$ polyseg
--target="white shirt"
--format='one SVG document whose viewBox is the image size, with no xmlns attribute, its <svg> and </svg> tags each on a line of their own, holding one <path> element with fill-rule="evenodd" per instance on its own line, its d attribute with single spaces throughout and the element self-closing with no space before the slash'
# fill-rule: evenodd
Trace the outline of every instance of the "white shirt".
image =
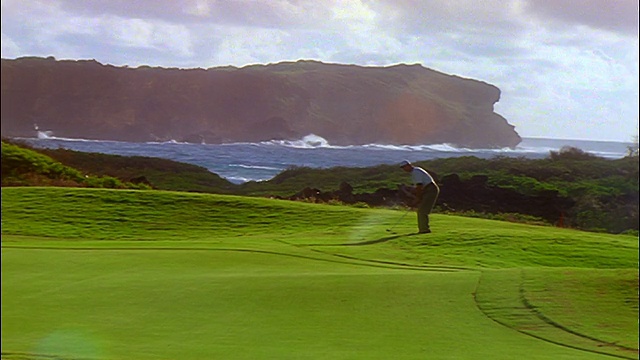
<svg viewBox="0 0 640 360">
<path fill-rule="evenodd" d="M 419 167 L 414 167 L 411 172 L 412 181 L 417 185 L 417 184 L 421 184 L 425 186 L 433 182 L 434 182 L 433 179 L 429 173 L 423 169 Z"/>
</svg>

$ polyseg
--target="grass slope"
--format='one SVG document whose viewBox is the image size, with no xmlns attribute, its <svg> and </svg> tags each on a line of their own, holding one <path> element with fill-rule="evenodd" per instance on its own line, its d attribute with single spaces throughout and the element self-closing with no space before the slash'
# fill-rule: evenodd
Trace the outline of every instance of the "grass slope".
<svg viewBox="0 0 640 360">
<path fill-rule="evenodd" d="M 291 167 L 268 181 L 233 184 L 202 167 L 159 158 L 123 156 L 80 152 L 64 149 L 36 149 L 18 141 L 2 139 L 2 186 L 74 186 L 112 188 L 147 189 L 151 187 L 162 190 L 200 192 L 249 196 L 288 197 L 308 187 L 319 189 L 325 193 L 339 189 L 344 182 L 352 186 L 355 194 L 372 193 L 382 188 L 395 189 L 397 185 L 407 182 L 406 174 L 398 170 L 397 165 L 384 165 L 362 168 L 337 167 L 329 169 L 314 169 L 302 167 Z M 638 160 L 636 155 L 614 160 L 600 158 L 576 148 L 565 148 L 558 153 L 552 152 L 547 159 L 532 159 L 501 157 L 482 159 L 471 156 L 435 159 L 416 163 L 430 171 L 445 189 L 457 179 L 473 182 L 478 187 L 485 178 L 488 191 L 500 190 L 546 202 L 551 200 L 564 213 L 563 224 L 573 228 L 601 232 L 638 234 Z M 554 222 L 556 217 L 539 218 L 540 214 L 527 206 L 486 207 L 487 201 L 484 197 L 465 196 L 464 204 L 443 190 L 437 209 L 486 218 L 501 219 L 509 218 L 530 223 L 543 221 Z"/>
<path fill-rule="evenodd" d="M 205 192 L 228 193 L 234 188 L 234 184 L 209 171 L 203 167 L 160 158 L 136 156 L 125 156 L 96 153 L 88 153 L 64 149 L 38 149 L 38 151 L 51 157 L 71 167 L 79 169 L 87 173 L 102 176 L 113 176 L 128 182 L 131 179 L 143 177 L 158 189 L 173 189 L 182 191 Z"/>
<path fill-rule="evenodd" d="M 53 188 L 2 188 L 2 358 L 137 359 L 247 359 L 266 358 L 289 359 L 577 359 L 638 358 L 638 238 L 600 234 L 434 214 L 431 235 L 413 235 L 415 219 L 399 212 L 391 210 L 354 208 L 230 196 L 149 191 Z"/>
</svg>

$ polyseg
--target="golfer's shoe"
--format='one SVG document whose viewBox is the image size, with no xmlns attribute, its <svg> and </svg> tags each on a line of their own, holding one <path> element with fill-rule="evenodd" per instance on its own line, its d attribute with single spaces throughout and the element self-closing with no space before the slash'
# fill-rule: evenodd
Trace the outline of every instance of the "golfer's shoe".
<svg viewBox="0 0 640 360">
<path fill-rule="evenodd" d="M 420 234 L 424 234 L 431 233 L 431 230 L 425 230 L 417 232 Z"/>
</svg>

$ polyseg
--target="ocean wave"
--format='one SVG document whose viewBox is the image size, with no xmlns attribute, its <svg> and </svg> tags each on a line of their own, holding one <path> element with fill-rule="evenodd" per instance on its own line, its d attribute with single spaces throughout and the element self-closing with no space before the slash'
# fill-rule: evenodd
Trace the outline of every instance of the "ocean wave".
<svg viewBox="0 0 640 360">
<path fill-rule="evenodd" d="M 176 141 L 178 140 L 170 139 L 172 140 L 162 141 L 154 141 L 144 142 L 147 144 L 158 145 L 162 145 L 166 144 L 171 145 L 173 144 L 178 145 L 202 145 L 200 144 L 188 142 Z"/>
<path fill-rule="evenodd" d="M 227 177 L 222 177 L 224 178 L 230 182 L 236 184 L 241 184 L 252 181 L 260 182 L 269 180 L 272 177 L 266 178 L 245 177 L 241 176 L 229 176 Z"/>
<path fill-rule="evenodd" d="M 401 145 L 379 144 L 372 143 L 371 144 L 362 145 L 363 148 L 370 149 L 390 150 L 394 151 L 423 152 L 437 152 L 450 153 L 469 152 L 473 152 L 478 150 L 464 148 L 460 148 L 453 145 L 447 143 L 437 144 L 413 145 Z"/>
<path fill-rule="evenodd" d="M 55 136 L 53 131 L 44 131 L 38 130 L 36 135 L 38 140 L 52 140 L 74 142 L 84 142 L 107 143 L 131 143 L 126 141 L 113 140 L 95 139 L 75 138 L 61 137 Z M 172 139 L 165 141 L 152 141 L 144 142 L 145 144 L 156 145 L 170 144 L 189 145 L 195 145 L 197 144 L 187 142 L 183 142 Z M 33 138 L 22 138 L 25 139 L 35 139 Z"/>
<path fill-rule="evenodd" d="M 345 146 L 332 145 L 323 137 L 313 134 L 309 134 L 300 139 L 294 140 L 272 140 L 260 142 L 237 142 L 218 144 L 201 144 L 179 141 L 173 139 L 165 141 L 152 141 L 144 142 L 144 144 L 157 145 L 230 146 L 252 146 L 256 147 L 267 146 L 275 146 L 299 149 L 338 149 L 343 150 L 356 149 L 414 152 L 459 153 L 475 153 L 479 152 L 500 153 L 547 153 L 550 151 L 559 150 L 552 147 L 524 146 L 519 146 L 515 148 L 505 148 L 485 149 L 458 147 L 452 144 L 447 143 L 418 145 L 407 145 L 385 144 L 373 143 L 361 145 L 343 145 Z M 75 142 L 100 143 L 131 143 L 125 141 L 59 137 L 55 136 L 53 131 L 37 131 L 37 140 Z M 595 154 L 607 157 L 620 155 L 614 152 L 598 152 Z M 27 140 L 36 140 L 33 138 L 21 138 Z"/>
<path fill-rule="evenodd" d="M 330 145 L 328 141 L 322 137 L 314 134 L 309 134 L 298 140 L 272 140 L 259 143 L 265 145 L 276 145 L 301 149 L 329 148 L 335 147 Z"/>
<path fill-rule="evenodd" d="M 266 166 L 253 165 L 237 164 L 229 164 L 229 167 L 238 167 L 246 169 L 259 170 L 271 170 L 280 171 L 284 169 L 282 168 Z"/>
<path fill-rule="evenodd" d="M 38 140 L 60 142 L 93 143 L 100 143 L 115 144 L 119 143 L 123 144 L 130 143 L 125 141 L 111 140 L 90 139 L 80 138 L 75 138 L 61 137 L 55 136 L 53 131 L 37 131 L 37 134 L 35 138 L 31 137 L 17 137 L 17 139 L 28 140 Z"/>
<path fill-rule="evenodd" d="M 262 142 L 259 145 L 265 145 L 289 147 L 299 149 L 359 149 L 378 150 L 415 151 L 455 152 L 475 152 L 484 149 L 476 149 L 460 148 L 448 143 L 421 145 L 405 145 L 383 144 L 373 143 L 361 145 L 345 145 L 341 146 L 335 145 L 331 145 L 328 140 L 320 136 L 313 134 L 309 134 L 298 140 L 273 140 Z"/>
<path fill-rule="evenodd" d="M 362 145 L 361 147 L 374 150 L 378 149 L 383 150 L 417 152 L 453 153 L 467 153 L 490 152 L 495 152 L 499 153 L 506 152 L 518 152 L 518 149 L 506 148 L 484 148 L 484 149 L 460 147 L 447 143 L 443 143 L 439 144 L 411 145 L 400 145 L 378 144 L 370 144 Z"/>
<path fill-rule="evenodd" d="M 37 131 L 37 138 L 40 139 L 48 139 L 52 138 L 53 131 Z"/>
<path fill-rule="evenodd" d="M 79 142 L 99 142 L 102 140 L 93 140 L 89 139 L 75 138 L 57 137 L 53 135 L 53 131 L 37 131 L 37 139 L 40 140 L 56 140 L 60 141 Z"/>
<path fill-rule="evenodd" d="M 37 130 L 37 137 L 27 138 L 17 138 L 45 146 L 63 146 L 80 150 L 116 153 L 123 155 L 130 155 L 138 149 L 141 144 L 152 146 L 154 150 L 149 152 L 140 149 L 145 155 L 158 156 L 165 156 L 158 153 L 165 146 L 164 150 L 173 152 L 167 156 L 173 158 L 175 149 L 182 145 L 186 148 L 177 155 L 183 155 L 184 151 L 190 152 L 203 150 L 216 152 L 220 149 L 233 148 L 224 156 L 237 156 L 236 148 L 242 153 L 255 149 L 262 155 L 266 156 L 273 151 L 273 156 L 278 156 L 279 148 L 286 148 L 305 151 L 313 149 L 314 155 L 328 149 L 327 156 L 335 156 L 334 151 L 338 150 L 345 154 L 361 151 L 368 152 L 381 152 L 385 154 L 383 158 L 396 158 L 395 152 L 398 158 L 428 158 L 442 156 L 473 155 L 483 156 L 494 155 L 537 157 L 548 156 L 551 151 L 560 151 L 563 146 L 575 147 L 594 155 L 606 158 L 621 158 L 625 156 L 629 146 L 634 145 L 629 143 L 584 141 L 572 140 L 524 138 L 522 142 L 514 148 L 471 149 L 447 143 L 438 144 L 410 145 L 383 144 L 373 143 L 362 145 L 335 146 L 324 138 L 315 134 L 309 134 L 298 140 L 275 140 L 260 142 L 241 142 L 221 144 L 202 144 L 183 142 L 174 140 L 137 143 L 122 141 L 59 137 L 55 136 L 55 132 L 47 130 Z M 253 169 L 259 171 L 279 171 L 283 169 L 262 165 Z M 249 163 L 237 163 L 236 166 L 254 166 Z M 176 160 L 183 160 L 183 156 L 179 156 Z M 187 145 L 189 149 L 199 150 L 186 150 Z"/>
</svg>

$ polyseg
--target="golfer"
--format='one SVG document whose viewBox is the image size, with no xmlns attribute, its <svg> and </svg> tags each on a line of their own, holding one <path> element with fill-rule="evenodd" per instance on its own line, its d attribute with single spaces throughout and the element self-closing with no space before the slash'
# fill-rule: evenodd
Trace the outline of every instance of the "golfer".
<svg viewBox="0 0 640 360">
<path fill-rule="evenodd" d="M 409 161 L 405 160 L 399 166 L 405 171 L 411 173 L 412 180 L 415 186 L 415 192 L 416 200 L 413 205 L 417 207 L 418 230 L 420 234 L 429 233 L 431 232 L 429 224 L 429 216 L 434 206 L 440 191 L 433 178 L 424 168 L 413 166 Z"/>
</svg>

